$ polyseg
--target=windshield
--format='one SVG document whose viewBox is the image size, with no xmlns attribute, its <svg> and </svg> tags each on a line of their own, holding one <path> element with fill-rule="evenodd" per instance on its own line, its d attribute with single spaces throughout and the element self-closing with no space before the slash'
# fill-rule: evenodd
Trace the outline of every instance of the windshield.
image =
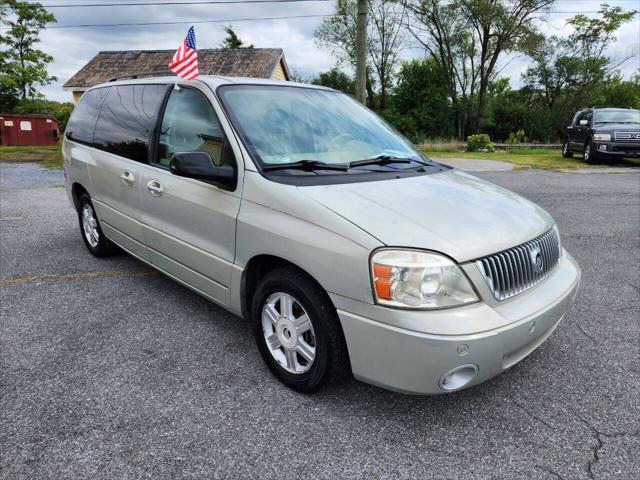
<svg viewBox="0 0 640 480">
<path fill-rule="evenodd" d="M 595 123 L 640 123 L 640 110 L 633 110 L 630 109 L 626 110 L 596 110 Z"/>
<path fill-rule="evenodd" d="M 286 87 L 271 85 L 234 85 L 219 88 L 218 92 L 253 151 L 263 165 L 274 165 L 305 161 L 314 161 L 329 164 L 343 164 L 382 156 L 419 159 L 419 154 L 409 142 L 376 115 L 345 94 L 324 90 L 299 87 Z"/>
</svg>

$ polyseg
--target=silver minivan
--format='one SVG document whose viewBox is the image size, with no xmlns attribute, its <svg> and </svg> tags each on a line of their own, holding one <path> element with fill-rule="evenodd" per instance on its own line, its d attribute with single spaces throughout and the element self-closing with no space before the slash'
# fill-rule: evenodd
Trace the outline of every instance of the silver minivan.
<svg viewBox="0 0 640 480">
<path fill-rule="evenodd" d="M 451 392 L 483 382 L 521 361 L 550 336 L 574 300 L 581 275 L 575 260 L 563 249 L 554 220 L 542 208 L 503 188 L 428 159 L 385 122 L 348 96 L 323 87 L 253 79 L 205 77 L 192 81 L 165 77 L 109 82 L 85 91 L 68 122 L 63 149 L 67 193 L 78 214 L 82 237 L 91 254 L 103 258 L 121 249 L 250 322 L 262 357 L 275 376 L 297 391 L 311 391 L 347 375 L 395 391 L 419 394 Z"/>
</svg>

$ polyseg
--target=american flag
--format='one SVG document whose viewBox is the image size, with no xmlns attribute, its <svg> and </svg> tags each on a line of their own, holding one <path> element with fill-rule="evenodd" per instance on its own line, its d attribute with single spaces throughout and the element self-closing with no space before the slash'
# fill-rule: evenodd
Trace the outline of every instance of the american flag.
<svg viewBox="0 0 640 480">
<path fill-rule="evenodd" d="M 197 78 L 199 74 L 198 69 L 198 64 L 194 28 L 192 25 L 188 31 L 187 35 L 183 42 L 177 50 L 168 66 L 175 74 L 185 79 L 190 80 Z"/>
</svg>

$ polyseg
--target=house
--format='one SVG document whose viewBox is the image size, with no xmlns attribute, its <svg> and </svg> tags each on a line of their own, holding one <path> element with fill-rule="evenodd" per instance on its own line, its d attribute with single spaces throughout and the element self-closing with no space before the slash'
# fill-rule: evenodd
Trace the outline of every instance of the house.
<svg viewBox="0 0 640 480">
<path fill-rule="evenodd" d="M 173 75 L 167 66 L 176 50 L 132 50 L 130 51 L 102 51 L 95 56 L 63 85 L 64 90 L 72 92 L 74 104 L 84 91 L 94 85 L 118 78 L 127 77 Z M 199 74 L 204 75 L 262 78 L 280 80 L 290 80 L 290 75 L 282 49 L 254 48 L 242 48 L 238 49 L 198 49 Z"/>
</svg>

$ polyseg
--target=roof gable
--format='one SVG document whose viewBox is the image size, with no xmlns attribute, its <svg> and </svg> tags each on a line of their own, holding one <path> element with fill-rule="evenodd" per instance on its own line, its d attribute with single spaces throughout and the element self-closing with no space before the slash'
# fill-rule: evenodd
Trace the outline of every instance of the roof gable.
<svg viewBox="0 0 640 480">
<path fill-rule="evenodd" d="M 130 51 L 101 51 L 63 85 L 64 89 L 85 88 L 116 78 L 137 75 L 174 75 L 167 66 L 175 51 L 171 50 L 134 50 Z M 236 77 L 271 78 L 272 74 L 280 63 L 289 79 L 289 74 L 282 49 L 243 48 L 239 49 L 198 49 L 199 74 L 204 75 L 214 75 Z"/>
</svg>

